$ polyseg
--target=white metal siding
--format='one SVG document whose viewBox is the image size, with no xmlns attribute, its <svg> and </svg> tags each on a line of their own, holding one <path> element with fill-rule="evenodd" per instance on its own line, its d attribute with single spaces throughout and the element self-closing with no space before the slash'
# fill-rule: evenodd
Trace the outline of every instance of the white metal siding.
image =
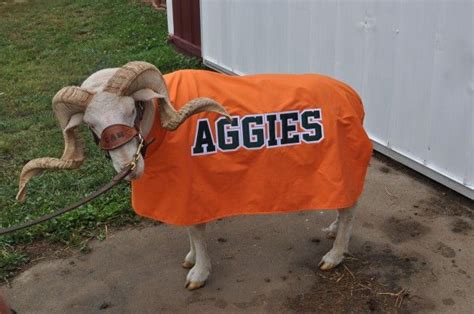
<svg viewBox="0 0 474 314">
<path fill-rule="evenodd" d="M 174 33 L 174 29 L 173 14 L 173 0 L 168 0 L 166 4 L 167 14 L 168 33 L 171 35 L 175 34 Z"/>
<path fill-rule="evenodd" d="M 377 149 L 474 199 L 474 89 L 473 0 L 431 1 L 339 1 L 201 0 L 202 53 L 206 63 L 219 69 L 241 75 L 266 72 L 285 72 L 296 73 L 313 72 L 326 74 L 347 82 L 360 93 L 364 101 L 366 113 L 366 128 Z"/>
</svg>

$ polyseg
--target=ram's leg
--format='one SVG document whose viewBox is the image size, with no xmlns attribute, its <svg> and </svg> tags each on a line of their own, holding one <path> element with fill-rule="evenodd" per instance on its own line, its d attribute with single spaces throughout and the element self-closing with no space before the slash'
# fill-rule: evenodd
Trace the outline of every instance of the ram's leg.
<svg viewBox="0 0 474 314">
<path fill-rule="evenodd" d="M 326 232 L 326 237 L 329 239 L 335 239 L 337 233 L 339 222 L 339 212 L 338 212 L 335 220 L 327 227 L 322 229 L 323 232 Z"/>
<path fill-rule="evenodd" d="M 319 265 L 321 270 L 328 270 L 333 268 L 340 264 L 344 258 L 344 253 L 348 252 L 348 246 L 352 231 L 352 225 L 354 217 L 355 211 L 355 206 L 351 208 L 339 209 L 337 235 L 332 248 L 322 259 Z"/>
<path fill-rule="evenodd" d="M 194 266 L 190 269 L 187 275 L 185 287 L 189 290 L 193 290 L 202 287 L 205 283 L 210 273 L 211 269 L 211 263 L 210 258 L 207 252 L 207 246 L 205 236 L 205 224 L 202 224 L 194 226 L 188 228 L 189 233 L 190 237 L 190 241 L 194 244 L 195 258 L 195 262 Z"/>
<path fill-rule="evenodd" d="M 182 265 L 183 268 L 188 269 L 192 268 L 195 264 L 196 260 L 196 254 L 194 242 L 189 229 L 188 227 L 188 233 L 190 245 L 190 249 L 186 256 L 185 257 L 183 262 Z"/>
</svg>

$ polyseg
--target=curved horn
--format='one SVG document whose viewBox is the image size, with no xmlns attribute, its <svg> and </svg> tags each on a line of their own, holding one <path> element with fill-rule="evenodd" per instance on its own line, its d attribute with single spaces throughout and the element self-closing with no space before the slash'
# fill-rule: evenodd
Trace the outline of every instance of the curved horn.
<svg viewBox="0 0 474 314">
<path fill-rule="evenodd" d="M 103 91 L 114 93 L 123 96 L 128 96 L 139 90 L 147 88 L 151 89 L 155 92 L 163 96 L 163 98 L 159 98 L 160 108 L 160 115 L 162 126 L 167 129 L 174 130 L 186 120 L 190 116 L 197 113 L 206 111 L 209 112 L 215 112 L 224 116 L 230 120 L 230 117 L 225 108 L 214 100 L 207 98 L 197 98 L 190 101 L 178 111 L 175 110 L 170 101 L 168 91 L 163 77 L 159 70 L 152 64 L 145 62 L 134 61 L 128 63 L 118 70 L 112 78 L 108 82 Z"/>
<path fill-rule="evenodd" d="M 61 159 L 46 157 L 31 160 L 24 166 L 20 175 L 19 186 L 19 191 L 16 197 L 19 202 L 24 201 L 26 190 L 26 184 L 31 178 L 39 174 L 46 169 L 58 170 L 61 169 L 74 169 L 79 167 L 85 159 L 84 154 L 84 142 L 80 137 L 76 128 L 82 121 L 83 113 L 94 94 L 78 87 L 70 86 L 61 89 L 54 97 L 52 103 L 53 110 L 60 125 L 63 131 L 65 147 Z"/>
</svg>

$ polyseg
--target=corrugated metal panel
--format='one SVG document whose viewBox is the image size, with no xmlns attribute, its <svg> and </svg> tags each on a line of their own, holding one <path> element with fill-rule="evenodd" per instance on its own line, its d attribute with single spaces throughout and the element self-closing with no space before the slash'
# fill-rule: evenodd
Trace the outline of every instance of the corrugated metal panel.
<svg viewBox="0 0 474 314">
<path fill-rule="evenodd" d="M 338 1 L 201 0 L 202 49 L 204 62 L 224 71 L 240 74 L 249 74 L 267 72 L 285 72 L 296 73 L 313 72 L 326 74 L 342 80 L 353 86 L 363 97 L 367 114 L 366 129 L 379 150 L 395 158 L 469 197 L 474 199 L 474 92 L 473 1 Z"/>
</svg>

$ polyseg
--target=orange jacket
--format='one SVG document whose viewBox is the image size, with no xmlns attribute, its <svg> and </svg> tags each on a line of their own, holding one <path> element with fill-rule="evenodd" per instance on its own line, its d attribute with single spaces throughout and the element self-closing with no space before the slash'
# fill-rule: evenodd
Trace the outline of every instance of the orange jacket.
<svg viewBox="0 0 474 314">
<path fill-rule="evenodd" d="M 346 84 L 325 76 L 311 74 L 303 75 L 260 75 L 237 77 L 206 71 L 184 70 L 165 75 L 171 101 L 177 109 L 195 97 L 209 97 L 223 104 L 233 118 L 232 126 L 215 113 L 203 113 L 192 116 L 174 132 L 163 130 L 157 115 L 150 137 L 156 140 L 148 149 L 143 176 L 132 183 L 132 206 L 138 214 L 174 225 L 194 225 L 233 215 L 287 212 L 306 209 L 336 209 L 353 206 L 362 192 L 366 172 L 372 149 L 371 143 L 363 128 L 364 110 L 359 96 Z"/>
</svg>

